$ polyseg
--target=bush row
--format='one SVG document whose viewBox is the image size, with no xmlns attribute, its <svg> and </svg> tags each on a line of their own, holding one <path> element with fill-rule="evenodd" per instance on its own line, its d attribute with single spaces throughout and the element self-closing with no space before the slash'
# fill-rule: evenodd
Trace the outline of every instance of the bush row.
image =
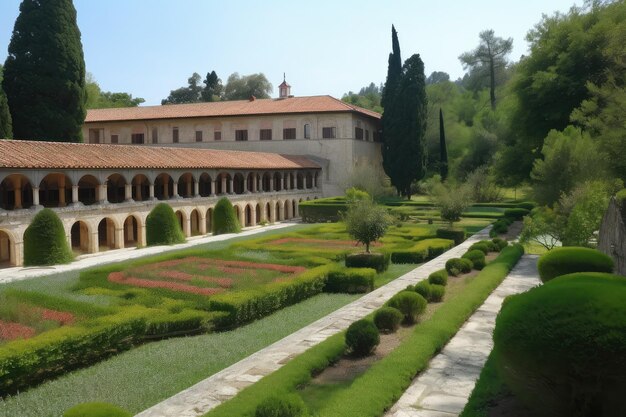
<svg viewBox="0 0 626 417">
<path fill-rule="evenodd" d="M 385 253 L 359 253 L 355 254 L 348 254 L 345 259 L 345 266 L 349 268 L 370 268 L 375 270 L 380 273 L 387 270 L 390 262 L 390 255 Z"/>
<path fill-rule="evenodd" d="M 581 247 L 564 247 L 560 248 L 554 248 L 540 258 L 538 262 L 538 270 L 541 279 L 544 283 L 557 277 L 563 275 L 578 272 L 604 272 L 609 273 L 613 272 L 614 263 L 611 257 L 599 251 L 593 249 Z"/>
<path fill-rule="evenodd" d="M 447 250 L 454 246 L 454 242 L 450 240 L 438 238 L 439 239 L 426 239 L 418 242 L 410 248 L 406 249 L 393 251 L 391 254 L 391 260 L 394 264 L 415 263 L 421 263 L 434 258 L 442 254 Z"/>
<path fill-rule="evenodd" d="M 351 268 L 347 269 L 343 268 L 329 271 L 323 291 L 331 293 L 363 293 L 368 292 L 374 289 L 374 283 L 377 270 L 370 268 Z"/>
<path fill-rule="evenodd" d="M 455 245 L 457 245 L 461 243 L 465 240 L 466 236 L 465 231 L 461 229 L 447 229 L 441 228 L 443 229 L 437 229 L 436 234 L 437 238 L 448 239 L 453 240 Z"/>
<path fill-rule="evenodd" d="M 320 203 L 313 201 L 299 203 L 299 212 L 304 223 L 317 223 L 336 222 L 340 220 L 341 214 L 347 210 L 347 206 L 346 203 L 335 203 L 337 202 Z"/>
</svg>

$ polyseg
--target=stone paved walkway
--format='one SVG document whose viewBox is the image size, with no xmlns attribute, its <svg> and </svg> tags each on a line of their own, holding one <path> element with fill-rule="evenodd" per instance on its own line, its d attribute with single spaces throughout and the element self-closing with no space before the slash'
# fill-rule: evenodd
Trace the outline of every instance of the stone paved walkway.
<svg viewBox="0 0 626 417">
<path fill-rule="evenodd" d="M 227 240 L 238 237 L 244 237 L 272 230 L 281 229 L 298 224 L 290 221 L 263 227 L 258 226 L 245 229 L 241 233 L 235 234 L 226 234 L 214 236 L 196 237 L 189 238 L 187 242 L 180 244 L 169 246 L 154 246 L 143 248 L 129 248 L 113 250 L 94 254 L 83 255 L 79 256 L 77 260 L 69 264 L 44 267 L 16 267 L 0 269 L 0 284 L 3 284 L 38 277 L 46 276 L 63 272 L 67 272 L 105 264 L 124 261 L 150 255 L 154 255 L 177 250 L 184 249 L 203 244 Z"/>
<path fill-rule="evenodd" d="M 444 268 L 447 260 L 454 257 L 459 257 L 476 241 L 488 238 L 488 227 L 437 258 L 417 268 L 319 320 L 309 325 L 187 389 L 140 413 L 135 417 L 195 417 L 200 416 L 233 397 L 241 390 L 280 368 L 291 359 L 331 336 L 346 329 L 351 323 L 371 313 L 399 291 L 427 277 L 431 272 Z"/>
<path fill-rule="evenodd" d="M 485 302 L 471 317 L 440 353 L 430 363 L 428 369 L 415 379 L 409 388 L 392 408 L 384 417 L 447 417 L 458 416 L 464 408 L 493 346 L 492 337 L 496 317 L 506 296 L 526 291 L 540 283 L 537 270 L 537 256 L 525 255 L 518 263 L 499 287 L 489 296 Z"/>
</svg>

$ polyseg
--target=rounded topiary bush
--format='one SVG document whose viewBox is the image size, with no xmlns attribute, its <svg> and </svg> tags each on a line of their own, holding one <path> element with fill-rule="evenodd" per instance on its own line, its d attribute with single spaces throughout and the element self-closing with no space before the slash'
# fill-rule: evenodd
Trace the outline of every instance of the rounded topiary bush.
<svg viewBox="0 0 626 417">
<path fill-rule="evenodd" d="M 230 233 L 238 233 L 241 229 L 241 225 L 231 202 L 227 198 L 223 197 L 217 203 L 213 211 L 213 216 L 212 220 L 213 230 L 212 229 L 214 235 Z"/>
<path fill-rule="evenodd" d="M 259 404 L 255 410 L 254 417 L 302 417 L 307 415 L 306 407 L 300 396 L 293 394 L 292 395 L 276 396 L 272 396 L 267 398 Z"/>
<path fill-rule="evenodd" d="M 604 272 L 609 273 L 613 272 L 614 262 L 608 255 L 593 249 L 581 247 L 563 247 L 553 249 L 541 256 L 538 262 L 538 267 L 540 278 L 544 283 L 558 276 L 578 272 Z"/>
<path fill-rule="evenodd" d="M 482 242 L 479 242 L 475 243 L 468 248 L 468 251 L 476 250 L 480 250 L 481 251 L 486 255 L 490 252 L 490 246 L 485 242 L 480 241 Z"/>
<path fill-rule="evenodd" d="M 495 238 L 491 241 L 500 249 L 497 251 L 500 251 L 506 247 L 508 246 L 508 242 L 504 239 L 499 238 Z"/>
<path fill-rule="evenodd" d="M 480 250 L 474 249 L 467 252 L 461 257 L 464 259 L 469 259 L 472 263 L 474 269 L 478 270 L 482 270 L 486 265 L 485 254 Z"/>
<path fill-rule="evenodd" d="M 428 281 L 424 280 L 418 283 L 413 287 L 413 291 L 417 293 L 422 296 L 422 297 L 428 301 L 430 299 L 431 295 L 431 286 Z"/>
<path fill-rule="evenodd" d="M 74 258 L 68 243 L 63 225 L 60 219 L 54 211 L 50 209 L 43 209 L 35 215 L 31 223 L 27 228 L 24 234 L 24 266 L 49 265 L 67 263 Z"/>
<path fill-rule="evenodd" d="M 440 302 L 442 301 L 445 294 L 445 291 L 446 287 L 442 285 L 432 284 L 430 286 L 430 296 L 428 300 L 430 302 Z"/>
<path fill-rule="evenodd" d="M 441 269 L 430 274 L 428 278 L 428 282 L 431 284 L 442 285 L 444 286 L 447 285 L 448 276 L 448 272 L 444 269 Z"/>
<path fill-rule="evenodd" d="M 374 319 L 374 323 L 379 330 L 385 332 L 395 332 L 398 328 L 404 316 L 398 309 L 391 307 L 382 307 L 375 311 L 373 319 Z"/>
<path fill-rule="evenodd" d="M 63 415 L 63 417 L 131 417 L 132 414 L 112 404 L 100 402 L 91 402 L 77 405 L 67 410 Z"/>
<path fill-rule="evenodd" d="M 463 258 L 451 258 L 446 262 L 445 267 L 446 270 L 450 275 L 457 276 L 462 273 L 466 273 L 470 272 L 473 267 L 473 263 L 469 259 Z"/>
<path fill-rule="evenodd" d="M 534 415 L 614 417 L 626 416 L 626 403 L 622 398 L 626 388 L 626 284 L 624 277 L 603 273 L 578 273 L 558 277 L 546 285 L 536 287 L 525 293 L 509 297 L 498 315 L 494 334 L 495 354 L 499 370 L 507 384 L 521 401 L 525 403 Z"/>
<path fill-rule="evenodd" d="M 380 342 L 379 330 L 373 322 L 365 319 L 361 319 L 351 324 L 346 331 L 345 340 L 348 351 L 355 356 L 359 357 L 368 355 L 373 352 L 373 351 Z"/>
<path fill-rule="evenodd" d="M 419 294 L 413 291 L 401 291 L 392 297 L 385 305 L 391 307 L 398 309 L 404 316 L 404 322 L 410 324 L 415 323 L 421 313 L 425 310 L 427 303 L 426 299 Z"/>
<path fill-rule="evenodd" d="M 148 246 L 159 245 L 168 245 L 185 242 L 185 238 L 177 218 L 172 208 L 167 203 L 159 203 L 149 213 L 146 220 L 146 238 Z"/>
</svg>

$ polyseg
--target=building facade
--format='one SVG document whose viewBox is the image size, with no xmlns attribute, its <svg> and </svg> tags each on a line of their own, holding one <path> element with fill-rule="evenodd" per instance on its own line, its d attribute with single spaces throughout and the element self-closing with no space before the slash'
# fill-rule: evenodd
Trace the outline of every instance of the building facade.
<svg viewBox="0 0 626 417">
<path fill-rule="evenodd" d="M 380 114 L 345 103 L 329 96 L 297 97 L 290 96 L 290 86 L 284 82 L 279 88 L 281 96 L 277 99 L 254 99 L 222 102 L 89 110 L 83 129 L 84 139 L 90 143 L 127 144 L 264 152 L 294 155 L 305 155 L 324 167 L 322 190 L 325 196 L 342 194 L 355 170 L 362 165 L 382 174 L 382 161 L 379 138 L 380 126 Z"/>
<path fill-rule="evenodd" d="M 212 211 L 219 198 L 227 196 L 233 204 L 242 226 L 251 226 L 264 222 L 273 222 L 297 217 L 299 202 L 321 197 L 321 180 L 324 171 L 317 163 L 305 157 L 263 153 L 156 147 L 98 145 L 2 140 L 0 144 L 0 266 L 20 266 L 23 262 L 23 234 L 37 211 L 44 207 L 52 208 L 62 220 L 68 241 L 76 253 L 95 253 L 103 250 L 146 245 L 145 220 L 154 205 L 164 201 L 173 207 L 185 236 L 210 234 Z"/>
</svg>

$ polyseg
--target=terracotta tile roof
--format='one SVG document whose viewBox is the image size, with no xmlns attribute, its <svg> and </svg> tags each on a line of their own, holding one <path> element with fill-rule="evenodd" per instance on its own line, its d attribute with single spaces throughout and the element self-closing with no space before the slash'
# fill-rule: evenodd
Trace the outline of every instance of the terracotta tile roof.
<svg viewBox="0 0 626 417">
<path fill-rule="evenodd" d="M 305 157 L 270 153 L 186 148 L 176 148 L 128 145 L 90 144 L 13 140 L 0 140 L 0 168 L 43 169 L 304 169 L 308 168 L 319 169 L 319 165 Z"/>
<path fill-rule="evenodd" d="M 85 123 L 118 121 L 191 118 L 202 117 L 218 117 L 284 114 L 342 112 L 355 112 L 371 118 L 380 119 L 380 114 L 342 101 L 326 95 L 327 96 L 292 97 L 281 99 L 265 99 L 226 101 L 221 102 L 150 106 L 88 110 Z"/>
</svg>

